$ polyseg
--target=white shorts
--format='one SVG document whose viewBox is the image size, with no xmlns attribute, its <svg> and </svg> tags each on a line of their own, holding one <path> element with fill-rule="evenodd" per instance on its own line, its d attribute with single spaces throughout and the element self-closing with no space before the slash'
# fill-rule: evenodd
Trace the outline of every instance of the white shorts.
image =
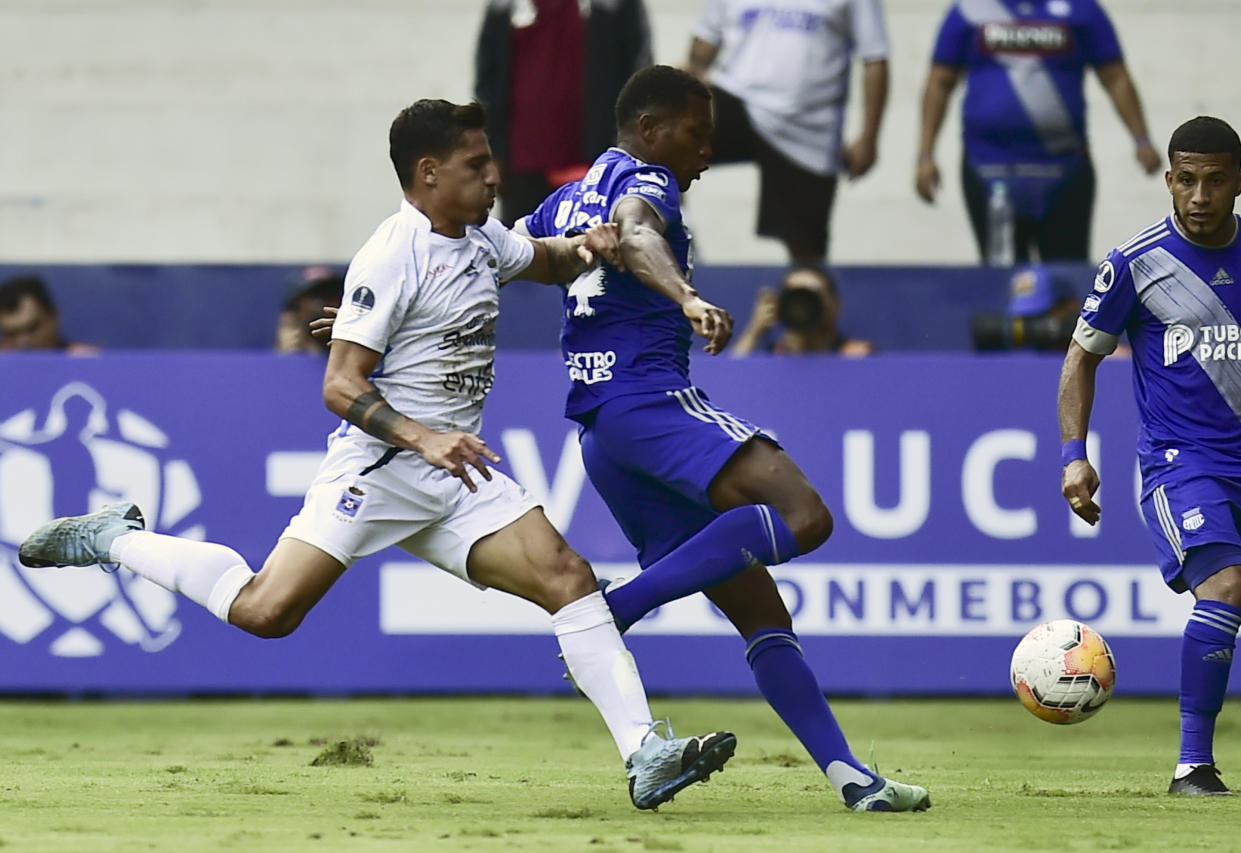
<svg viewBox="0 0 1241 853">
<path fill-rule="evenodd" d="M 471 493 L 460 479 L 429 463 L 414 451 L 399 451 L 372 438 L 353 434 L 334 439 L 307 493 L 303 507 L 280 535 L 308 543 L 348 566 L 360 558 L 394 545 L 479 587 L 467 574 L 467 561 L 471 547 L 482 537 L 502 529 L 539 505 L 527 491 L 509 477 L 492 468 L 490 482 L 471 467 L 471 477 L 479 491 Z"/>
</svg>

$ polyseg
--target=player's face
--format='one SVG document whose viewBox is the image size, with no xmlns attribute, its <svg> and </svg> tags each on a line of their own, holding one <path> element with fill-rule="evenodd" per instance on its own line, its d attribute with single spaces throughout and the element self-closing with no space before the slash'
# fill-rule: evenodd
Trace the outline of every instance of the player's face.
<svg viewBox="0 0 1241 853">
<path fill-rule="evenodd" d="M 1229 154 L 1210 154 L 1183 152 L 1175 152 L 1165 178 L 1173 198 L 1174 210 L 1178 223 L 1187 235 L 1196 242 L 1206 245 L 1224 245 L 1234 237 L 1233 210 L 1236 197 L 1241 191 L 1241 170 Z"/>
<path fill-rule="evenodd" d="M 481 130 L 466 130 L 462 136 L 460 143 L 447 158 L 437 161 L 434 166 L 436 202 L 442 216 L 451 223 L 459 225 L 483 225 L 495 201 L 500 172 L 493 158 L 485 132 Z"/>
<path fill-rule="evenodd" d="M 673 172 L 681 192 L 685 192 L 693 181 L 707 170 L 711 154 L 711 139 L 714 127 L 710 100 L 694 95 L 689 95 L 684 110 L 669 115 L 660 121 L 654 142 L 652 161 L 664 166 Z"/>
</svg>

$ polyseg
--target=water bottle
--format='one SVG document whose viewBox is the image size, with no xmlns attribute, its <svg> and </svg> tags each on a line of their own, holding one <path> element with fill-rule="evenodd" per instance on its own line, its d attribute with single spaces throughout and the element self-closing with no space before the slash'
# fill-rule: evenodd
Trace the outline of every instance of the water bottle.
<svg viewBox="0 0 1241 853">
<path fill-rule="evenodd" d="M 1007 185 L 1004 181 L 995 181 L 991 183 L 987 214 L 987 265 L 1004 267 L 1013 266 L 1015 259 L 1014 215 Z"/>
</svg>

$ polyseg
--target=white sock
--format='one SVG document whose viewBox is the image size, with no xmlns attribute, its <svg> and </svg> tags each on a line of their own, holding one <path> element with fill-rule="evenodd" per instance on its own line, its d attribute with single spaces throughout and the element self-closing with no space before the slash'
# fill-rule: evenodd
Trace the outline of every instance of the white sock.
<svg viewBox="0 0 1241 853">
<path fill-rule="evenodd" d="M 109 555 L 112 560 L 164 588 L 183 595 L 206 608 L 221 620 L 227 622 L 229 609 L 242 588 L 254 577 L 254 573 L 237 551 L 223 545 L 179 538 L 146 531 L 134 531 L 117 537 L 112 544 Z"/>
<path fill-rule="evenodd" d="M 566 663 L 574 680 L 599 711 L 615 741 L 622 758 L 626 759 L 638 749 L 652 722 L 651 713 L 635 662 L 623 642 L 601 592 L 595 592 L 565 606 L 552 615 L 553 627 Z"/>
<path fill-rule="evenodd" d="M 1174 780 L 1182 778 L 1190 774 L 1193 770 L 1202 765 L 1201 763 L 1195 764 L 1178 763 L 1174 771 Z"/>
</svg>

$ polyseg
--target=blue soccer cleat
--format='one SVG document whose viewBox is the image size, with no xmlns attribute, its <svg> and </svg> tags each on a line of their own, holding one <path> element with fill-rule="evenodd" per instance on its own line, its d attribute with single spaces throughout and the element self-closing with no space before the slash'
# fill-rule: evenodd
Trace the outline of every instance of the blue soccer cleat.
<svg viewBox="0 0 1241 853">
<path fill-rule="evenodd" d="M 656 721 L 645 736 L 639 749 L 626 760 L 631 801 L 639 809 L 654 809 L 663 803 L 671 801 L 678 792 L 694 782 L 706 781 L 713 772 L 720 771 L 735 752 L 737 738 L 731 732 L 719 731 L 696 737 L 676 738 L 673 734 L 670 723 L 666 721 Z M 663 723 L 668 738 L 661 737 L 654 729 Z"/>
<path fill-rule="evenodd" d="M 122 502 L 108 505 L 91 514 L 56 519 L 37 529 L 22 542 L 19 549 L 19 560 L 25 566 L 34 568 L 49 567 L 105 565 L 111 562 L 109 551 L 114 540 L 124 533 L 145 529 L 145 521 L 138 506 L 130 502 Z"/>
</svg>

